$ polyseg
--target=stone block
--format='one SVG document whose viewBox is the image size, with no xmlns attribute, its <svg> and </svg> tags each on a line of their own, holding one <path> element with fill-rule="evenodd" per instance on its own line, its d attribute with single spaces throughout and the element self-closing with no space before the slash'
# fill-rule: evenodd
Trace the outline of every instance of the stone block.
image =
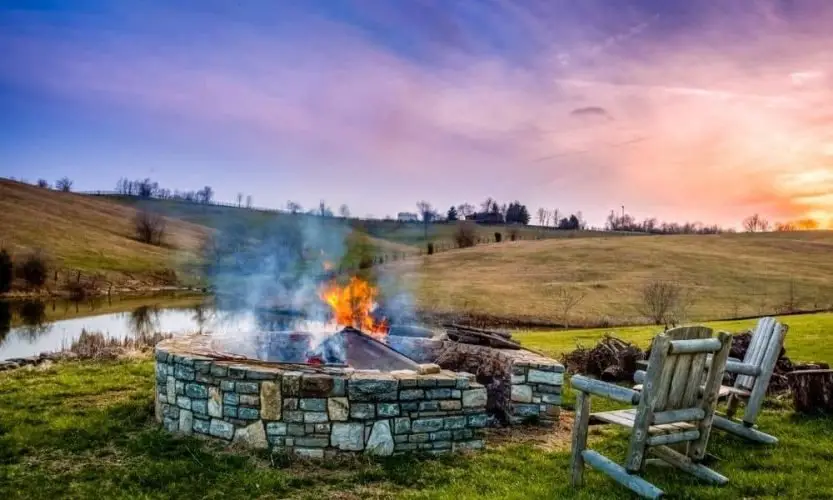
<svg viewBox="0 0 833 500">
<path fill-rule="evenodd" d="M 467 420 L 465 416 L 455 416 L 451 417 L 446 417 L 444 420 L 444 429 L 454 430 L 459 429 L 465 428 L 467 424 Z"/>
<path fill-rule="evenodd" d="M 418 380 L 418 386 L 421 387 L 425 388 L 436 387 L 437 385 L 437 380 L 434 378 L 421 378 L 419 379 Z"/>
<path fill-rule="evenodd" d="M 245 394 L 240 394 L 240 404 L 250 406 L 260 406 L 260 402 L 259 395 Z"/>
<path fill-rule="evenodd" d="M 457 382 L 457 378 L 443 377 L 437 378 L 436 386 L 443 388 L 452 388 L 456 387 Z"/>
<path fill-rule="evenodd" d="M 514 375 L 525 375 L 528 367 L 521 364 L 515 363 L 514 365 L 513 363 L 511 374 Z"/>
<path fill-rule="evenodd" d="M 350 417 L 358 419 L 371 419 L 375 417 L 375 405 L 368 403 L 352 403 L 350 406 Z"/>
<path fill-rule="evenodd" d="M 213 436 L 229 440 L 233 439 L 234 433 L 234 426 L 230 423 L 217 419 L 212 419 L 210 425 L 209 434 Z"/>
<path fill-rule="evenodd" d="M 332 391 L 334 383 L 332 377 L 322 374 L 306 374 L 302 376 L 301 383 L 301 396 L 316 398 L 323 398 L 328 396 Z"/>
<path fill-rule="evenodd" d="M 396 444 L 403 443 L 407 443 L 408 441 L 408 436 L 404 434 L 400 435 L 395 435 L 394 437 L 394 441 Z"/>
<path fill-rule="evenodd" d="M 404 389 L 407 388 L 414 388 L 418 387 L 418 380 L 415 378 L 411 378 L 407 379 L 400 379 L 399 383 L 400 387 Z"/>
<path fill-rule="evenodd" d="M 243 366 L 230 366 L 228 369 L 228 377 L 234 379 L 238 379 L 238 380 L 246 378 L 247 371 L 248 371 L 247 367 Z"/>
<path fill-rule="evenodd" d="M 329 434 L 331 431 L 331 424 L 327 423 L 316 423 L 315 425 L 314 423 L 314 428 L 313 432 L 317 434 Z"/>
<path fill-rule="evenodd" d="M 282 406 L 280 385 L 273 381 L 263 381 L 260 385 L 260 404 L 261 418 L 265 420 L 280 420 L 282 411 Z"/>
<path fill-rule="evenodd" d="M 239 395 L 233 392 L 223 392 L 223 405 L 239 405 Z"/>
<path fill-rule="evenodd" d="M 399 395 L 399 399 L 403 401 L 418 400 L 425 398 L 425 391 L 421 389 L 408 389 L 400 391 Z"/>
<path fill-rule="evenodd" d="M 176 389 L 175 380 L 173 376 L 168 376 L 166 383 L 166 397 L 169 402 L 174 402 L 176 398 Z"/>
<path fill-rule="evenodd" d="M 485 388 L 476 388 L 463 391 L 462 398 L 462 403 L 463 407 L 471 408 L 472 407 L 485 407 L 487 400 L 487 392 Z"/>
<path fill-rule="evenodd" d="M 481 428 L 486 426 L 488 422 L 488 415 L 485 413 L 481 413 L 479 414 L 467 415 L 467 423 L 468 427 L 477 428 Z"/>
<path fill-rule="evenodd" d="M 162 406 L 162 414 L 164 418 L 176 420 L 178 421 L 180 409 L 174 405 L 168 404 Z"/>
<path fill-rule="evenodd" d="M 174 433 L 178 432 L 178 427 L 179 421 L 177 417 L 177 419 L 164 417 L 163 421 L 163 425 L 165 429 L 169 432 Z"/>
<path fill-rule="evenodd" d="M 519 375 L 513 375 L 515 374 L 511 375 L 511 384 L 522 384 L 526 383 L 526 376 L 525 374 Z"/>
<path fill-rule="evenodd" d="M 462 405 L 461 401 L 455 400 L 447 400 L 445 401 L 440 401 L 439 404 L 441 410 L 447 411 L 451 411 L 458 410 L 462 409 Z"/>
<path fill-rule="evenodd" d="M 336 422 L 332 424 L 330 440 L 330 445 L 335 448 L 347 451 L 361 451 L 364 447 L 364 424 L 360 423 L 348 423 Z"/>
<path fill-rule="evenodd" d="M 162 363 L 166 363 L 168 359 L 168 353 L 164 351 L 155 351 L 154 355 L 157 362 Z"/>
<path fill-rule="evenodd" d="M 416 450 L 418 445 L 415 443 L 397 443 L 395 447 L 395 451 L 398 452 L 403 452 L 412 451 Z"/>
<path fill-rule="evenodd" d="M 174 385 L 175 387 L 175 391 L 176 395 L 184 395 L 185 393 L 184 389 L 185 385 L 185 382 L 178 380 L 176 380 Z"/>
<path fill-rule="evenodd" d="M 232 443 L 253 449 L 268 449 L 268 443 L 262 422 L 258 421 L 244 427 L 236 429 L 234 435 Z"/>
<path fill-rule="evenodd" d="M 435 432 L 443 429 L 444 423 L 444 419 L 440 418 L 427 418 L 423 419 L 417 419 L 412 422 L 412 430 L 414 433 Z"/>
<path fill-rule="evenodd" d="M 400 407 L 402 412 L 413 412 L 418 411 L 420 405 L 416 402 L 404 402 L 399 405 L 401 406 Z"/>
<path fill-rule="evenodd" d="M 226 366 L 219 365 L 215 363 L 211 363 L 210 374 L 216 377 L 226 377 L 228 374 L 228 370 Z"/>
<path fill-rule="evenodd" d="M 327 400 L 318 398 L 314 399 L 308 398 L 303 398 L 305 399 L 300 399 L 299 404 L 301 410 L 307 411 L 322 412 L 327 411 Z"/>
<path fill-rule="evenodd" d="M 389 420 L 379 420 L 374 423 L 368 440 L 365 446 L 365 453 L 380 456 L 388 456 L 393 454 L 394 448 L 394 443 L 391 431 Z"/>
<path fill-rule="evenodd" d="M 544 384 L 540 384 L 536 386 L 535 391 L 542 394 L 562 394 L 562 386 L 555 386 Z"/>
<path fill-rule="evenodd" d="M 275 448 L 283 448 L 285 445 L 285 439 L 283 436 L 269 435 L 267 432 L 267 441 Z"/>
<path fill-rule="evenodd" d="M 398 397 L 398 381 L 392 377 L 386 377 L 378 374 L 378 378 L 362 377 L 355 377 L 348 381 L 347 389 L 349 398 L 356 401 L 395 401 Z"/>
<path fill-rule="evenodd" d="M 410 418 L 404 417 L 394 419 L 394 434 L 406 434 L 410 432 L 411 428 L 411 423 Z"/>
<path fill-rule="evenodd" d="M 191 399 L 186 396 L 177 396 L 176 400 L 176 404 L 179 408 L 187 410 L 191 410 Z"/>
<path fill-rule="evenodd" d="M 295 446 L 310 448 L 323 448 L 327 447 L 329 443 L 329 439 L 325 437 L 300 437 L 295 439 Z"/>
<path fill-rule="evenodd" d="M 399 405 L 396 403 L 379 403 L 377 406 L 377 415 L 380 417 L 394 417 L 399 416 L 400 412 Z"/>
<path fill-rule="evenodd" d="M 230 392 L 234 392 L 235 390 L 235 383 L 234 381 L 226 380 L 222 380 L 220 384 L 220 388 L 224 391 Z"/>
<path fill-rule="evenodd" d="M 304 423 L 323 423 L 328 422 L 328 414 L 324 412 L 304 412 Z"/>
<path fill-rule="evenodd" d="M 185 385 L 185 393 L 187 397 L 194 398 L 208 398 L 208 388 L 204 385 L 199 384 L 195 383 L 189 383 Z"/>
<path fill-rule="evenodd" d="M 431 441 L 437 441 L 450 440 L 452 436 L 451 431 L 437 431 L 439 432 L 434 432 L 429 435 Z"/>
<path fill-rule="evenodd" d="M 197 372 L 195 376 L 195 381 L 199 383 L 210 385 L 215 384 L 216 379 L 212 376 L 208 374 L 198 373 Z"/>
<path fill-rule="evenodd" d="M 320 448 L 306 448 L 294 447 L 293 452 L 297 457 L 307 459 L 323 459 L 325 455 L 324 454 L 324 449 Z"/>
<path fill-rule="evenodd" d="M 451 389 L 445 388 L 440 388 L 438 389 L 429 389 L 425 391 L 426 399 L 447 399 L 451 398 Z"/>
<path fill-rule="evenodd" d="M 561 403 L 561 397 L 560 395 L 552 394 L 543 394 L 541 397 L 541 402 L 549 404 L 553 404 L 560 405 Z"/>
<path fill-rule="evenodd" d="M 532 388 L 527 385 L 514 385 L 514 383 L 511 387 L 511 401 L 524 403 L 528 403 L 532 402 Z"/>
<path fill-rule="evenodd" d="M 456 430 L 452 432 L 452 438 L 456 441 L 470 439 L 474 436 L 474 432 L 470 429 L 459 429 L 461 430 Z"/>
<path fill-rule="evenodd" d="M 299 423 L 304 423 L 304 412 L 300 411 L 283 411 L 283 417 L 286 422 Z"/>
<path fill-rule="evenodd" d="M 453 389 L 451 392 L 451 398 L 458 399 L 460 399 L 462 396 L 462 391 L 458 389 Z"/>
<path fill-rule="evenodd" d="M 334 397 L 342 397 L 346 395 L 346 391 L 347 383 L 346 379 L 341 377 L 332 377 L 333 385 L 331 390 L 330 395 Z"/>
<path fill-rule="evenodd" d="M 191 409 L 194 413 L 206 416 L 208 416 L 208 404 L 207 400 L 203 399 L 195 400 L 197 399 L 191 401 Z"/>
<path fill-rule="evenodd" d="M 223 408 L 223 416 L 226 417 L 236 418 L 237 416 L 237 406 L 225 405 L 224 403 Z"/>
<path fill-rule="evenodd" d="M 427 443 L 429 440 L 429 434 L 427 433 L 419 433 L 417 434 L 411 434 L 409 437 L 409 442 L 414 443 Z"/>
<path fill-rule="evenodd" d="M 222 406 L 221 391 L 216 387 L 209 387 L 208 412 L 209 416 L 214 417 L 222 417 Z"/>
<path fill-rule="evenodd" d="M 236 384 L 235 391 L 240 394 L 259 394 L 259 384 L 255 382 L 237 382 Z"/>
<path fill-rule="evenodd" d="M 246 378 L 249 380 L 264 380 L 275 381 L 278 377 L 278 373 L 269 370 L 263 369 L 257 369 L 249 368 L 247 371 Z"/>
<path fill-rule="evenodd" d="M 535 404 L 511 404 L 511 410 L 513 415 L 521 417 L 531 417 L 539 415 L 539 405 Z"/>
<path fill-rule="evenodd" d="M 439 411 L 439 402 L 435 401 L 424 401 L 419 403 L 419 411 Z"/>
<path fill-rule="evenodd" d="M 563 372 L 544 371 L 536 369 L 532 369 L 528 371 L 527 379 L 529 383 L 547 384 L 552 385 L 559 386 L 563 385 Z"/>
<path fill-rule="evenodd" d="M 283 436 L 287 435 L 287 424 L 283 422 L 268 422 L 265 427 L 267 435 Z"/>
<path fill-rule="evenodd" d="M 210 428 L 210 421 L 206 419 L 194 418 L 192 428 L 194 432 L 201 434 L 209 434 Z"/>
<path fill-rule="evenodd" d="M 303 374 L 300 372 L 285 372 L 282 377 L 282 392 L 284 396 L 296 397 L 300 395 L 300 389 L 301 379 Z"/>
<path fill-rule="evenodd" d="M 180 380 L 187 381 L 193 381 L 195 377 L 195 372 L 193 368 L 183 365 L 177 364 L 175 368 L 175 378 Z"/>
<path fill-rule="evenodd" d="M 211 365 L 211 361 L 207 360 L 196 360 L 194 363 L 194 368 L 196 373 L 205 375 L 210 373 Z"/>
<path fill-rule="evenodd" d="M 305 425 L 301 424 L 287 424 L 287 434 L 290 436 L 302 436 L 306 435 Z"/>
<path fill-rule="evenodd" d="M 436 450 L 446 450 L 451 449 L 452 445 L 451 441 L 435 441 L 433 444 L 433 448 Z"/>
<path fill-rule="evenodd" d="M 260 413 L 258 409 L 250 407 L 244 407 L 242 406 L 238 408 L 238 413 L 237 417 L 241 419 L 248 420 L 254 420 L 260 418 Z"/>
<path fill-rule="evenodd" d="M 283 409 L 286 410 L 298 410 L 299 408 L 299 399 L 297 398 L 287 398 L 283 400 Z"/>
<path fill-rule="evenodd" d="M 344 421 L 348 420 L 350 408 L 349 401 L 346 397 L 332 397 L 327 399 L 327 410 L 330 421 Z"/>
<path fill-rule="evenodd" d="M 188 435 L 192 434 L 193 422 L 193 412 L 186 410 L 181 410 L 179 416 L 179 432 L 183 434 Z"/>
</svg>

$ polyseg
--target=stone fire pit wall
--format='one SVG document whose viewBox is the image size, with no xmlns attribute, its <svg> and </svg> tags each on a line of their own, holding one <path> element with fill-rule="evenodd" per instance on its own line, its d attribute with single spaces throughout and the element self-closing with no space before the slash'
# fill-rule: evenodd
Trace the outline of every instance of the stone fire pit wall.
<svg viewBox="0 0 833 500">
<path fill-rule="evenodd" d="M 438 356 L 438 362 L 441 366 L 459 368 L 478 373 L 489 369 L 488 375 L 495 377 L 489 386 L 490 402 L 494 409 L 504 414 L 511 424 L 517 424 L 535 420 L 544 425 L 551 425 L 558 421 L 560 411 L 564 366 L 553 359 L 525 350 L 503 349 L 446 341 Z"/>
<path fill-rule="evenodd" d="M 349 368 L 325 368 L 291 371 L 279 366 L 228 362 L 185 352 L 181 338 L 162 341 L 156 348 L 156 418 L 169 431 L 186 435 L 195 434 L 223 440 L 254 448 L 283 450 L 306 457 L 321 458 L 340 453 L 365 453 L 383 455 L 412 451 L 442 453 L 457 450 L 483 448 L 481 430 L 486 424 L 486 388 L 474 381 L 474 375 L 444 370 L 435 374 L 420 375 L 413 371 L 383 372 L 353 370 Z"/>
</svg>

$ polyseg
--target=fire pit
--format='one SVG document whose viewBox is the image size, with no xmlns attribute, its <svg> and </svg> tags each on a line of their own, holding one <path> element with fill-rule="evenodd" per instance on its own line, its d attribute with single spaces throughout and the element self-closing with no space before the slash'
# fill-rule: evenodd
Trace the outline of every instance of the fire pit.
<svg viewBox="0 0 833 500">
<path fill-rule="evenodd" d="M 268 332 L 241 339 L 200 335 L 162 341 L 156 348 L 156 418 L 171 432 L 203 435 L 251 447 L 283 450 L 306 457 L 321 458 L 340 453 L 363 453 L 383 455 L 411 451 L 442 453 L 455 450 L 480 448 L 484 445 L 478 431 L 486 425 L 487 390 L 470 374 L 441 370 L 435 365 L 421 365 L 374 337 L 354 328 L 346 328 L 333 334 L 302 332 Z"/>
</svg>

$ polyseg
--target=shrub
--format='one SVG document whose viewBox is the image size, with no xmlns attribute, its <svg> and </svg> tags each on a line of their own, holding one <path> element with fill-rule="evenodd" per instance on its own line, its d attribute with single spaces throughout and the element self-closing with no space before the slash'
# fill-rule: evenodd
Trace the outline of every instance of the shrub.
<svg viewBox="0 0 833 500">
<path fill-rule="evenodd" d="M 11 288 L 13 276 L 13 264 L 11 256 L 5 249 L 0 249 L 0 293 L 8 292 Z"/>
<path fill-rule="evenodd" d="M 459 223 L 454 234 L 454 241 L 459 248 L 471 247 L 475 245 L 477 236 L 475 224 L 469 221 Z"/>
<path fill-rule="evenodd" d="M 502 233 L 498 232 L 496 232 L 494 233 L 495 241 L 496 243 L 500 243 L 502 240 Z"/>
<path fill-rule="evenodd" d="M 427 253 L 428 255 L 432 255 L 434 252 L 434 244 L 433 242 L 429 242 L 427 245 Z"/>
<path fill-rule="evenodd" d="M 511 241 L 516 241 L 519 234 L 519 232 L 518 228 L 513 227 L 509 229 L 510 242 Z"/>
<path fill-rule="evenodd" d="M 146 211 L 142 211 L 137 213 L 134 219 L 136 238 L 140 242 L 157 246 L 161 246 L 165 235 L 165 219 L 161 215 Z"/>
<path fill-rule="evenodd" d="M 681 298 L 681 289 L 679 285 L 673 282 L 653 281 L 646 284 L 641 291 L 641 313 L 652 320 L 657 326 L 668 322 L 671 318 L 673 312 L 679 305 L 678 303 Z"/>
<path fill-rule="evenodd" d="M 44 285 L 46 281 L 48 272 L 48 266 L 45 257 L 39 252 L 34 252 L 25 257 L 18 269 L 18 276 L 23 279 L 29 287 L 33 287 L 38 288 Z"/>
</svg>

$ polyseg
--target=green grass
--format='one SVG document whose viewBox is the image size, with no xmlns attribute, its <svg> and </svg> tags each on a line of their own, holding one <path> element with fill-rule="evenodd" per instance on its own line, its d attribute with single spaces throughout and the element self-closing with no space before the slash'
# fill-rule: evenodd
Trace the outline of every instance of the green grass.
<svg viewBox="0 0 833 500">
<path fill-rule="evenodd" d="M 574 350 L 580 344 L 591 348 L 606 332 L 646 348 L 653 337 L 664 328 L 651 325 L 597 329 L 571 330 L 540 330 L 518 331 L 512 335 L 525 345 L 545 352 L 557 359 L 563 353 Z M 819 313 L 783 316 L 778 319 L 789 326 L 785 344 L 787 355 L 794 361 L 821 361 L 833 364 L 833 313 Z M 746 320 L 706 322 L 702 323 L 711 327 L 717 331 L 721 330 L 735 333 L 753 328 L 757 320 Z"/>
<path fill-rule="evenodd" d="M 328 465 L 312 465 L 266 454 L 225 450 L 213 442 L 169 436 L 152 421 L 153 365 L 152 361 L 67 363 L 39 370 L 0 373 L 0 499 L 78 498 L 247 498 L 344 499 L 377 498 L 431 499 L 628 498 L 626 491 L 592 470 L 586 470 L 586 486 L 577 492 L 568 485 L 569 430 L 544 431 L 527 428 L 515 429 L 510 434 L 490 432 L 485 453 L 435 459 L 408 457 L 374 460 L 361 458 Z M 777 447 L 754 446 L 717 432 L 709 448 L 721 460 L 712 466 L 731 480 L 727 487 L 715 489 L 681 473 L 651 469 L 646 477 L 677 498 L 833 498 L 833 419 L 795 416 L 784 403 L 770 402 L 760 421 L 761 426 L 782 439 Z M 607 427 L 591 431 L 590 446 L 618 460 L 623 458 L 627 441 L 625 433 Z M 594 400 L 595 409 L 606 408 Z M 569 413 L 562 420 L 569 424 Z"/>
</svg>

